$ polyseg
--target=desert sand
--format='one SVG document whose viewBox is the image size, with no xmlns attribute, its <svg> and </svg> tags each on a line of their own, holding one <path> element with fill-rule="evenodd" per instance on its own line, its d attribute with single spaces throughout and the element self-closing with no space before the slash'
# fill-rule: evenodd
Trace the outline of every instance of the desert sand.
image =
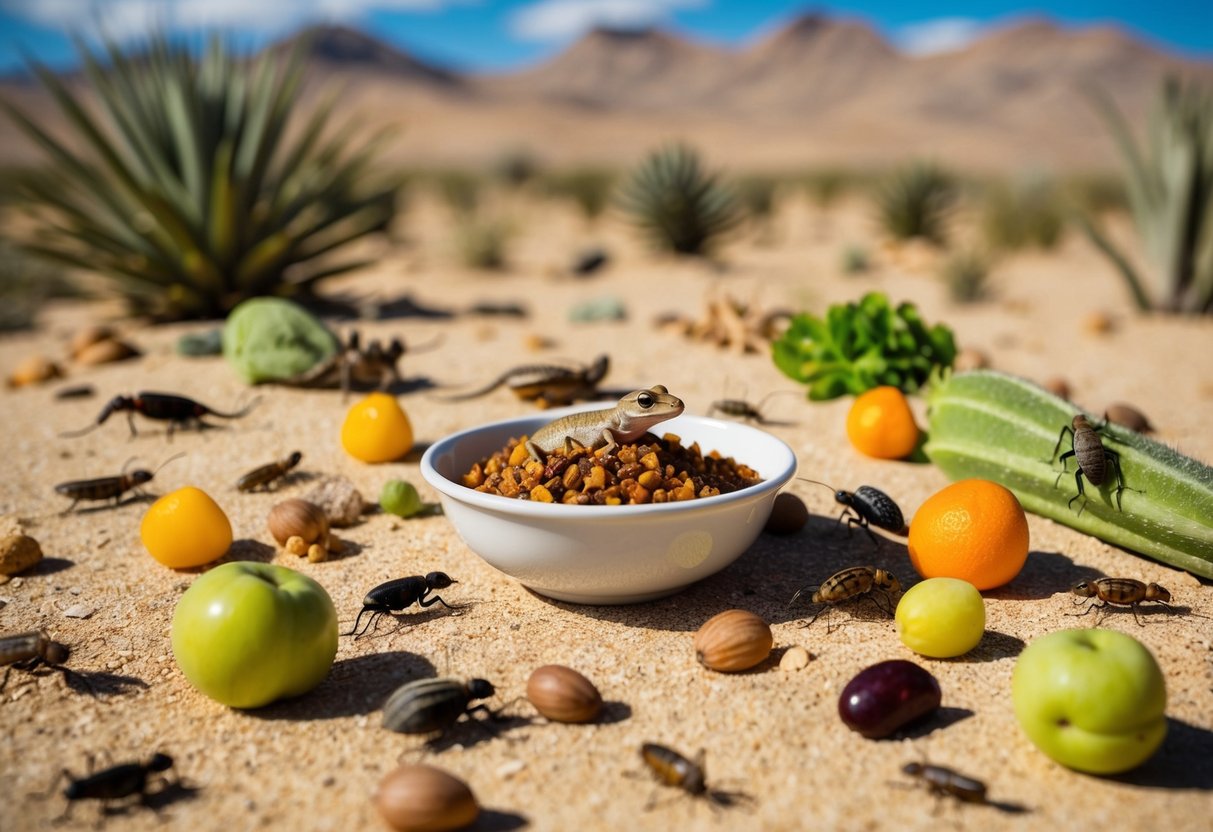
<svg viewBox="0 0 1213 832">
<path fill-rule="evenodd" d="M 725 571 L 667 599 L 635 606 L 589 607 L 546 601 L 481 562 L 441 515 L 406 521 L 374 514 L 340 534 L 353 545 L 341 557 L 315 565 L 275 550 L 264 522 L 272 504 L 312 487 L 304 476 L 269 494 L 237 494 L 234 480 L 252 466 L 301 449 L 306 476 L 345 475 L 372 501 L 387 478 L 406 478 L 434 501 L 417 468 L 422 447 L 456 430 L 530 411 L 505 389 L 458 406 L 436 400 L 433 387 L 479 384 L 517 363 L 611 355 L 611 389 L 665 384 L 699 414 L 724 396 L 756 401 L 773 390 L 797 390 L 763 354 L 739 355 L 659 331 L 652 319 L 666 310 L 698 316 L 713 291 L 768 306 L 817 311 L 875 289 L 917 303 L 926 320 L 952 325 L 961 346 L 984 350 L 997 368 L 1038 380 L 1063 375 L 1087 409 L 1127 400 L 1148 412 L 1162 440 L 1203 461 L 1213 460 L 1212 321 L 1136 314 L 1108 264 L 1077 234 L 1066 236 L 1057 252 L 1016 254 L 997 266 L 991 302 L 959 307 L 949 301 L 925 254 L 879 250 L 874 272 L 848 278 L 838 266 L 844 243 L 879 240 L 865 204 L 826 215 L 790 199 L 767 242 L 739 232 L 713 262 L 657 258 L 615 217 L 589 229 L 563 204 L 522 200 L 506 206 L 519 230 L 506 272 L 486 275 L 461 269 L 450 252 L 448 218 L 437 205 L 414 203 L 376 268 L 331 288 L 386 304 L 401 298 L 458 311 L 480 300 L 525 303 L 529 318 L 405 318 L 335 322 L 335 329 L 438 346 L 405 354 L 400 401 L 412 420 L 418 445 L 402 462 L 368 466 L 344 454 L 337 437 L 347 406 L 339 392 L 266 387 L 252 415 L 213 430 L 166 433 L 146 420 L 133 440 L 120 416 L 79 439 L 58 434 L 88 425 L 111 395 L 147 390 L 174 391 L 225 409 L 251 394 L 221 358 L 186 359 L 173 353 L 177 337 L 214 324 L 116 325 L 146 353 L 134 361 L 92 368 L 70 366 L 65 381 L 3 393 L 6 472 L 0 483 L 0 512 L 42 542 L 43 564 L 0 588 L 0 633 L 44 628 L 73 649 L 70 666 L 142 681 L 96 699 L 71 689 L 59 673 L 14 674 L 0 698 L 0 829 L 48 829 L 66 805 L 60 793 L 43 794 L 58 771 L 171 753 L 183 785 L 155 812 L 138 806 L 104 821 L 111 829 L 376 829 L 371 794 L 398 760 L 425 760 L 467 780 L 485 810 L 477 829 L 928 829 L 943 826 L 990 829 L 1208 829 L 1213 799 L 1213 626 L 1213 589 L 1189 575 L 1030 515 L 1031 551 L 1025 570 L 1008 586 L 986 593 L 987 633 L 977 650 L 955 661 L 916 659 L 897 639 L 893 622 L 857 608 L 801 628 L 805 610 L 787 604 L 794 592 L 852 564 L 879 565 L 914 583 L 903 539 L 845 534 L 827 490 L 793 482 L 813 514 L 802 532 L 782 539 L 766 535 Z M 461 582 L 442 594 L 464 611 L 410 610 L 365 639 L 343 638 L 328 679 L 308 695 L 245 713 L 227 708 L 192 690 L 172 658 L 168 632 L 175 603 L 198 572 L 168 570 L 147 555 L 138 538 L 146 500 L 60 514 L 68 503 L 51 489 L 56 482 L 116 473 L 132 458 L 149 468 L 182 451 L 147 487 L 154 495 L 195 484 L 226 510 L 238 539 L 226 559 L 267 560 L 309 573 L 328 590 L 347 629 L 368 589 L 390 578 L 443 569 Z M 1010 678 L 1019 650 L 1041 634 L 1094 621 L 1073 616 L 1070 584 L 1100 573 L 1162 583 L 1189 614 L 1111 612 L 1101 624 L 1136 636 L 1154 652 L 1167 676 L 1169 735 L 1156 757 L 1126 776 L 1102 779 L 1066 770 L 1037 751 L 1018 728 L 1010 705 Z M 529 672 L 546 663 L 568 664 L 595 681 L 608 703 L 607 717 L 594 725 L 520 724 L 493 736 L 463 728 L 427 754 L 420 738 L 388 733 L 379 725 L 384 698 L 406 680 L 433 675 L 489 678 L 499 691 L 489 705 L 530 716 L 522 696 Z M 873 484 L 897 499 L 908 518 L 947 478 L 931 465 L 871 460 L 851 449 L 842 430 L 848 399 L 818 404 L 790 394 L 768 400 L 769 429 L 796 450 L 801 475 L 845 487 Z M 851 732 L 837 719 L 837 695 L 859 669 L 889 658 L 915 659 L 939 678 L 947 716 L 904 738 L 873 742 Z M 728 608 L 748 608 L 773 624 L 776 649 L 772 660 L 739 676 L 711 673 L 695 663 L 691 636 L 708 617 Z M 647 811 L 655 789 L 637 753 L 646 740 L 705 755 L 710 784 L 752 795 L 752 805 L 723 810 L 665 788 Z M 112 305 L 75 303 L 51 307 L 34 330 L 0 340 L 0 368 L 36 352 L 62 360 L 71 333 L 121 310 Z M 900 774 L 903 763 L 925 759 L 986 781 L 992 800 L 1025 807 L 1023 814 L 938 800 Z M 626 302 L 627 321 L 573 324 L 567 314 L 574 302 L 607 294 Z M 606 245 L 614 259 L 598 276 L 578 280 L 561 273 L 575 251 L 591 242 Z M 803 671 L 781 671 L 778 656 L 798 644 L 814 657 Z M 95 805 L 79 805 L 60 829 L 91 828 L 100 816 Z M 85 381 L 97 388 L 94 398 L 57 401 L 56 388 Z M 532 334 L 552 339 L 543 353 L 526 346 Z M 1103 333 L 1087 325 L 1093 313 L 1111 321 Z"/>
</svg>

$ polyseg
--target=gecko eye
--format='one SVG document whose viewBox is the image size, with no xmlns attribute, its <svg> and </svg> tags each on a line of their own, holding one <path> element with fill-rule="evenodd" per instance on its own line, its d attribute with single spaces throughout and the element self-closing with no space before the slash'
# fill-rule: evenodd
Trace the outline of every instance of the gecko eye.
<svg viewBox="0 0 1213 832">
<path fill-rule="evenodd" d="M 649 392 L 641 392 L 637 397 L 637 402 L 641 408 L 646 409 L 650 408 L 654 405 L 655 401 L 654 397 Z"/>
</svg>

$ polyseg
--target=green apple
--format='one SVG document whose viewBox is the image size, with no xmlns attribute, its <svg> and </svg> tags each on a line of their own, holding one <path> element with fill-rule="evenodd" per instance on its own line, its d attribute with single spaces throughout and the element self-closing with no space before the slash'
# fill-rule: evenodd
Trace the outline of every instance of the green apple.
<svg viewBox="0 0 1213 832">
<path fill-rule="evenodd" d="M 1130 770 L 1147 760 L 1157 749 L 1166 735 L 1166 692 L 1163 674 L 1151 652 L 1133 637 L 1107 629 L 1069 629 L 1050 633 L 1033 641 L 1021 654 L 1012 673 L 1012 698 L 1017 719 L 1030 740 L 1050 758 L 1072 769 L 1094 774 L 1113 774 Z"/>
<path fill-rule="evenodd" d="M 171 629 L 173 655 L 185 676 L 198 690 L 221 703 L 236 708 L 256 708 L 282 698 L 300 695 L 317 686 L 326 676 L 336 655 L 338 634 L 337 615 L 330 597 L 321 585 L 309 577 L 286 567 L 254 562 L 233 562 L 221 565 L 198 578 L 181 597 L 175 609 Z"/>
</svg>

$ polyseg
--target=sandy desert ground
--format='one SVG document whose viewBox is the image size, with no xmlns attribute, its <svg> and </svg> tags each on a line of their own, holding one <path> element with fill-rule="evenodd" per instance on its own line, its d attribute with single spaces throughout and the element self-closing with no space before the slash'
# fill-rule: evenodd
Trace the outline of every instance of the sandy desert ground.
<svg viewBox="0 0 1213 832">
<path fill-rule="evenodd" d="M 0 633 L 43 628 L 73 648 L 71 667 L 138 679 L 146 685 L 95 698 L 73 691 L 60 674 L 14 674 L 0 700 L 0 829 L 48 829 L 65 806 L 62 796 L 42 794 L 61 767 L 82 773 L 89 754 L 119 762 L 168 751 L 184 784 L 158 812 L 136 807 L 104 824 L 125 829 L 352 829 L 377 827 L 369 796 L 399 758 L 418 759 L 422 742 L 379 727 L 381 702 L 402 681 L 434 674 L 491 679 L 499 707 L 522 695 L 530 670 L 546 662 L 571 665 L 595 681 L 609 704 L 607 720 L 583 727 L 532 721 L 491 738 L 463 730 L 427 759 L 467 780 L 485 810 L 477 829 L 926 829 L 944 826 L 990 829 L 1207 829 L 1213 798 L 1213 626 L 1213 589 L 1195 578 L 1032 515 L 1028 566 L 1009 586 L 987 593 L 988 635 L 974 652 L 956 661 L 918 660 L 939 679 L 947 712 L 961 718 L 893 740 L 868 741 L 844 728 L 835 711 L 839 691 L 862 667 L 887 658 L 911 658 L 888 619 L 842 614 L 836 627 L 798 627 L 803 611 L 787 605 L 792 593 L 846 566 L 867 562 L 913 579 L 902 539 L 847 537 L 835 527 L 836 508 L 825 489 L 792 483 L 814 514 L 804 531 L 787 538 L 765 536 L 722 573 L 668 599 L 629 607 L 583 607 L 544 600 L 481 562 L 441 516 L 405 521 L 374 514 L 341 535 L 355 545 L 340 558 L 312 565 L 272 549 L 264 520 L 273 503 L 311 487 L 300 479 L 271 494 L 238 494 L 233 483 L 250 465 L 300 449 L 306 474 L 347 476 L 370 498 L 393 476 L 423 485 L 418 469 L 420 447 L 461 428 L 529 411 L 504 389 L 458 407 L 436 400 L 431 387 L 473 384 L 536 358 L 611 356 L 610 388 L 665 384 L 699 414 L 725 395 L 757 400 L 772 390 L 797 389 L 763 354 L 737 355 L 658 331 L 652 318 L 667 310 L 699 315 L 710 292 L 815 312 L 873 289 L 917 303 L 926 319 L 952 325 L 960 345 L 987 351 L 996 367 L 1034 379 L 1064 376 L 1086 408 L 1127 400 L 1149 413 L 1160 439 L 1203 461 L 1213 461 L 1212 321 L 1135 314 L 1108 264 L 1075 234 L 1055 252 L 1016 254 L 997 267 L 991 303 L 953 305 L 926 260 L 882 250 L 866 207 L 854 203 L 826 217 L 796 199 L 786 204 L 767 243 L 741 233 L 713 263 L 655 258 L 615 219 L 589 229 L 563 204 L 522 202 L 505 206 L 519 228 L 508 272 L 467 272 L 451 256 L 448 219 L 435 205 L 415 204 L 377 268 L 334 287 L 388 304 L 406 295 L 424 305 L 461 310 L 482 299 L 525 303 L 529 318 L 397 318 L 356 322 L 364 337 L 401 335 L 413 346 L 440 339 L 435 349 L 404 356 L 401 402 L 413 422 L 419 446 L 402 462 L 372 466 L 348 458 L 337 441 L 346 406 L 337 392 L 268 388 L 251 416 L 215 430 L 166 435 L 152 425 L 130 440 L 120 417 L 76 440 L 58 434 L 87 424 L 111 395 L 142 390 L 174 391 L 222 408 L 250 394 L 221 358 L 187 359 L 173 353 L 178 336 L 210 326 L 117 324 L 146 354 L 135 361 L 87 369 L 71 367 L 65 382 L 2 393 L 7 470 L 0 482 L 0 513 L 40 540 L 47 560 L 0 589 Z M 193 691 L 172 659 L 168 635 L 173 606 L 197 573 L 169 571 L 149 557 L 138 541 L 144 501 L 65 514 L 55 482 L 118 472 L 132 456 L 149 467 L 183 451 L 149 486 L 156 495 L 191 483 L 213 495 L 231 518 L 237 541 L 227 559 L 269 560 L 305 571 L 326 586 L 346 626 L 369 588 L 390 578 L 443 569 L 461 582 L 443 596 L 470 606 L 460 614 L 412 611 L 371 639 L 342 639 L 329 679 L 307 696 L 248 712 L 230 710 Z M 1158 756 L 1127 776 L 1098 779 L 1052 764 L 1021 734 L 1011 710 L 1009 682 L 1019 649 L 1039 635 L 1075 624 L 1068 586 L 1097 573 L 1161 582 L 1193 616 L 1108 614 L 1104 626 L 1127 632 L 1151 647 L 1168 678 L 1170 733 Z M 842 430 L 848 400 L 811 405 L 795 395 L 768 402 L 771 430 L 795 449 L 802 475 L 850 488 L 870 483 L 894 496 L 908 516 L 947 480 L 932 466 L 870 460 L 851 449 Z M 694 659 L 691 636 L 707 617 L 738 606 L 773 623 L 775 659 L 740 676 L 708 673 Z M 752 807 L 721 810 L 671 792 L 646 812 L 652 791 L 637 750 L 647 740 L 706 755 L 710 783 L 752 794 Z M 924 758 L 984 779 L 994 800 L 1027 808 L 1023 814 L 937 801 L 922 789 L 902 788 L 901 765 Z M 0 340 L 0 368 L 36 351 L 61 359 L 71 333 L 114 310 L 107 305 L 53 306 L 35 330 Z M 567 312 L 579 300 L 608 295 L 625 301 L 627 321 L 573 324 Z M 560 273 L 576 250 L 605 244 L 614 260 L 599 276 L 579 280 Z M 879 254 L 872 274 L 842 275 L 841 250 L 850 241 L 867 241 Z M 798 673 L 779 670 L 777 657 L 794 644 L 806 647 L 815 659 Z M 54 390 L 77 381 L 94 385 L 97 397 L 57 402 Z M 97 807 L 81 805 L 62 829 L 94 827 Z M 526 346 L 532 334 L 552 339 L 542 354 Z M 1106 315 L 1111 329 L 1092 332 L 1091 315 Z M 64 616 L 78 605 L 92 611 L 85 619 Z"/>
</svg>

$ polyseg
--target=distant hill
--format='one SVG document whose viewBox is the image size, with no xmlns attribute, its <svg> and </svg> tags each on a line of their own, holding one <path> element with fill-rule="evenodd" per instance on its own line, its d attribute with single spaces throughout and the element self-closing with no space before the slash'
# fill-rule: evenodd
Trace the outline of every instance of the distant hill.
<svg viewBox="0 0 1213 832">
<path fill-rule="evenodd" d="M 910 156 L 931 156 L 953 166 L 1007 171 L 1036 167 L 1086 169 L 1114 164 L 1115 150 L 1089 99 L 1094 88 L 1109 93 L 1132 123 L 1144 119 L 1164 75 L 1196 77 L 1213 86 L 1213 63 L 1174 56 L 1115 27 L 1068 29 L 1040 17 L 1022 20 L 993 32 L 962 50 L 923 57 L 903 55 L 864 22 L 807 14 L 735 50 L 698 42 L 668 31 L 593 30 L 548 61 L 520 71 L 494 75 L 465 74 L 425 62 L 366 33 L 342 27 L 316 27 L 270 48 L 282 52 L 302 42 L 312 66 L 310 90 L 333 82 L 344 86 L 338 118 L 360 117 L 371 127 L 392 123 L 403 128 L 392 148 L 392 160 L 413 165 L 481 164 L 522 146 L 552 164 L 595 163 L 628 164 L 663 140 L 684 139 L 704 149 L 715 162 L 743 168 L 785 169 L 810 165 L 883 165 Z M 0 93 L 39 113 L 53 113 L 52 102 L 36 88 L 16 81 L 0 83 Z M 31 160 L 30 144 L 0 117 L 0 164 Z"/>
</svg>

